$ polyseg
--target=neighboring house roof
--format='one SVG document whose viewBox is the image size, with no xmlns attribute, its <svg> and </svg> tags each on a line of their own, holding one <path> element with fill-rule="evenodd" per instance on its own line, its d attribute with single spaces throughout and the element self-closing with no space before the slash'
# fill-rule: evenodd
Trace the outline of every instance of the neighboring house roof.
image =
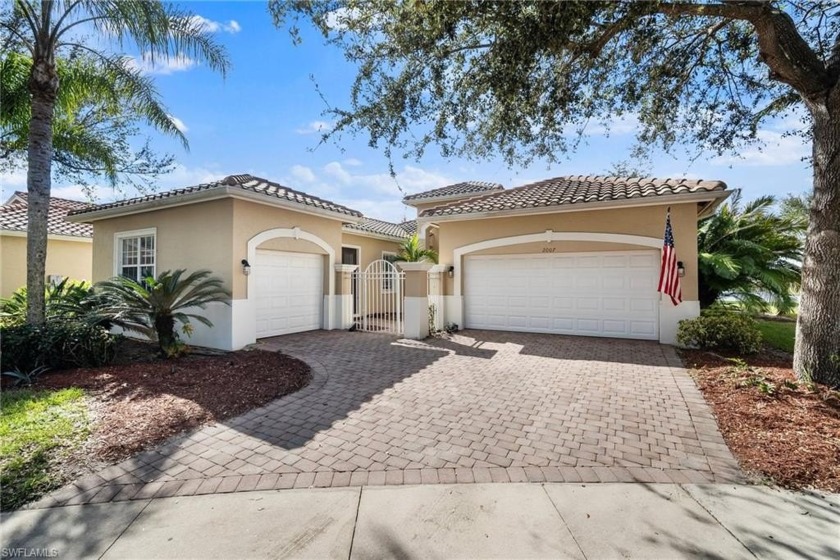
<svg viewBox="0 0 840 560">
<path fill-rule="evenodd" d="M 406 231 L 409 235 L 413 235 L 417 233 L 417 220 L 409 220 L 401 223 L 399 225 L 402 229 Z"/>
<path fill-rule="evenodd" d="M 48 235 L 54 235 L 90 238 L 93 234 L 93 227 L 88 224 L 73 223 L 66 220 L 66 216 L 72 211 L 79 210 L 89 207 L 90 203 L 53 197 L 51 197 L 48 218 Z M 28 223 L 28 197 L 26 192 L 15 192 L 7 204 L 2 206 L 2 216 L 0 220 L 0 229 L 7 231 L 13 231 L 26 232 Z"/>
<path fill-rule="evenodd" d="M 351 233 L 368 233 L 400 239 L 404 239 L 414 233 L 405 228 L 403 224 L 413 224 L 416 231 L 416 224 L 414 221 L 397 224 L 371 218 L 364 218 L 361 222 L 345 225 L 343 229 Z"/>
<path fill-rule="evenodd" d="M 403 198 L 403 203 L 415 203 L 421 201 L 431 201 L 436 199 L 461 198 L 472 195 L 480 195 L 490 192 L 503 190 L 504 188 L 501 184 L 489 182 L 471 181 L 467 181 L 450 185 L 440 188 L 410 195 Z"/>
<path fill-rule="evenodd" d="M 71 212 L 72 217 L 106 210 L 126 208 L 160 202 L 181 203 L 191 195 L 226 191 L 230 193 L 230 189 L 240 190 L 244 193 L 251 193 L 313 209 L 318 211 L 334 213 L 357 218 L 363 215 L 359 212 L 339 204 L 299 191 L 290 188 L 268 180 L 246 174 L 228 176 L 221 180 L 130 199 L 97 205 L 89 208 Z"/>
<path fill-rule="evenodd" d="M 425 210 L 419 215 L 424 218 L 453 216 L 545 208 L 567 205 L 629 200 L 701 193 L 712 193 L 719 191 L 718 199 L 725 197 L 726 184 L 720 181 L 710 181 L 678 179 L 630 178 L 595 176 L 571 176 L 555 178 L 537 182 L 519 187 L 468 199 Z"/>
</svg>

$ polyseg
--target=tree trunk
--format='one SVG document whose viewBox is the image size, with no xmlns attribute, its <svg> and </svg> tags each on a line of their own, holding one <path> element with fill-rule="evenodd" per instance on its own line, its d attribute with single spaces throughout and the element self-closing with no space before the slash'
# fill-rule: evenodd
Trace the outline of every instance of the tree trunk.
<svg viewBox="0 0 840 560">
<path fill-rule="evenodd" d="M 829 94 L 818 103 L 808 103 L 814 122 L 813 158 L 814 186 L 802 268 L 802 286 L 795 345 L 794 369 L 798 377 L 840 388 L 840 86 L 835 85 Z"/>
<path fill-rule="evenodd" d="M 155 330 L 157 334 L 159 347 L 163 357 L 170 357 L 176 342 L 175 323 L 174 318 L 170 315 L 158 315 L 154 321 Z"/>
<path fill-rule="evenodd" d="M 702 271 L 698 276 L 698 291 L 700 306 L 702 308 L 708 308 L 718 300 L 720 296 L 720 292 L 709 287 L 703 276 Z"/>
<path fill-rule="evenodd" d="M 47 249 L 49 201 L 51 188 L 51 167 L 53 151 L 53 113 L 59 82 L 54 62 L 43 59 L 34 61 L 29 80 L 29 90 L 32 97 L 32 104 L 29 137 L 27 182 L 28 200 L 27 249 L 27 323 L 40 326 L 45 320 L 45 269 Z"/>
</svg>

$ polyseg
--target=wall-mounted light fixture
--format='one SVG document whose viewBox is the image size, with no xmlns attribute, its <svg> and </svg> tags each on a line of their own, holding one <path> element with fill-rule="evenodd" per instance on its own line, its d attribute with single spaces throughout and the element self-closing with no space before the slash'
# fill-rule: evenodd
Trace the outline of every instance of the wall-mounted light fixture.
<svg viewBox="0 0 840 560">
<path fill-rule="evenodd" d="M 243 274 L 247 276 L 250 275 L 251 271 L 251 266 L 246 258 L 241 260 Z"/>
<path fill-rule="evenodd" d="M 678 276 L 680 277 L 684 277 L 685 275 L 685 267 L 683 261 L 679 261 L 677 262 L 677 266 Z"/>
<path fill-rule="evenodd" d="M 450 265 L 447 270 L 449 278 L 454 278 L 454 273 L 455 269 L 454 265 Z"/>
</svg>

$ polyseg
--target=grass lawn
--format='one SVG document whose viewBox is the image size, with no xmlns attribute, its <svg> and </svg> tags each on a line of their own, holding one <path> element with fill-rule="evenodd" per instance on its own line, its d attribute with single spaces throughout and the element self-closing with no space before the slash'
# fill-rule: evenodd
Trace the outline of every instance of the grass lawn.
<svg viewBox="0 0 840 560">
<path fill-rule="evenodd" d="M 49 491 L 62 485 L 65 481 L 59 468 L 61 458 L 79 448 L 89 435 L 88 410 L 82 389 L 69 388 L 53 391 L 36 391 L 27 389 L 5 390 L 0 395 L 0 487 L 0 508 L 4 511 L 17 508 Z"/>
<path fill-rule="evenodd" d="M 786 352 L 793 353 L 794 349 L 794 345 L 796 322 L 757 319 L 758 326 L 766 343 L 773 347 Z"/>
</svg>

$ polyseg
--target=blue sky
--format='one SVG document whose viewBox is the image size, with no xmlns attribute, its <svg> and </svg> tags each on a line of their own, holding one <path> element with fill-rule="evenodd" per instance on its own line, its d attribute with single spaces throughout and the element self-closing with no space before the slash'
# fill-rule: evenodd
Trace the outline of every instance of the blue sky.
<svg viewBox="0 0 840 560">
<path fill-rule="evenodd" d="M 353 207 L 372 217 L 395 221 L 413 217 L 415 211 L 400 204 L 403 194 L 388 173 L 388 163 L 382 153 L 368 147 L 364 136 L 344 136 L 338 145 L 319 145 L 318 127 L 329 125 L 322 113 L 326 107 L 309 76 L 314 76 L 331 106 L 346 106 L 355 70 L 335 48 L 325 46 L 319 34 L 304 28 L 304 43 L 294 46 L 286 30 L 274 27 L 265 2 L 190 2 L 186 7 L 207 20 L 219 42 L 227 48 L 233 66 L 226 79 L 186 59 L 149 69 L 171 114 L 184 125 L 191 149 L 186 153 L 175 140 L 153 135 L 157 150 L 175 154 L 178 164 L 176 171 L 160 181 L 159 190 L 187 186 L 237 173 L 250 173 Z M 398 183 L 405 193 L 417 192 L 464 180 L 496 181 L 510 187 L 561 175 L 603 175 L 615 161 L 627 159 L 634 137 L 633 119 L 613 123 L 609 137 L 596 125 L 576 153 L 552 167 L 541 161 L 527 166 L 510 168 L 500 160 L 485 162 L 442 159 L 432 147 L 421 161 L 397 160 Z M 763 194 L 781 195 L 806 191 L 811 186 L 811 170 L 801 159 L 810 151 L 797 138 L 781 136 L 791 123 L 771 123 L 759 133 L 767 145 L 743 151 L 740 158 L 703 156 L 695 160 L 656 153 L 650 163 L 654 177 L 683 177 L 724 180 L 731 188 L 742 188 L 747 199 Z M 25 188 L 25 172 L 0 176 L 4 194 Z M 83 198 L 77 186 L 58 183 L 52 188 L 55 196 Z M 96 192 L 99 201 L 128 196 L 103 188 Z"/>
</svg>

